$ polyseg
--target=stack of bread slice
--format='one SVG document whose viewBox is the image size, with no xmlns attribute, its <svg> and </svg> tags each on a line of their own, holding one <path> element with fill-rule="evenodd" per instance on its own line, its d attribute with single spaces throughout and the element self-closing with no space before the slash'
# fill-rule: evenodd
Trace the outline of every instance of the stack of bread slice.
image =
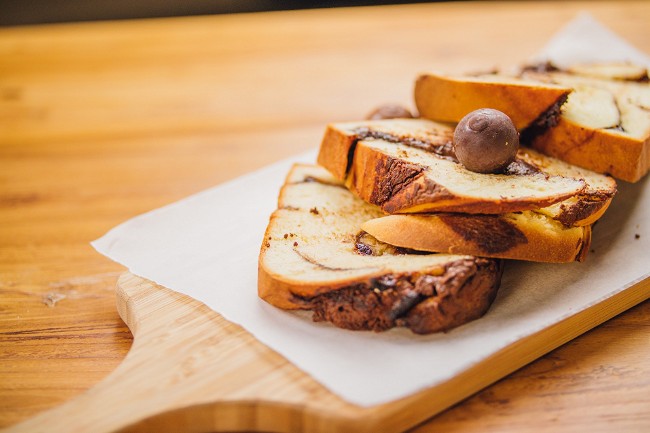
<svg viewBox="0 0 650 433">
<path fill-rule="evenodd" d="M 291 170 L 280 193 L 278 208 L 271 216 L 259 257 L 259 297 L 280 308 L 312 310 L 315 321 L 327 321 L 342 328 L 383 330 L 402 325 L 417 333 L 442 332 L 482 316 L 487 311 L 499 287 L 504 259 L 562 263 L 587 260 L 593 226 L 606 211 L 618 189 L 614 178 L 637 182 L 650 167 L 650 97 L 646 71 L 629 66 L 601 65 L 558 71 L 551 68 L 526 68 L 515 75 L 448 76 L 430 73 L 422 74 L 415 83 L 415 101 L 420 118 L 384 119 L 328 124 L 322 139 L 316 165 L 298 165 Z M 499 173 L 481 174 L 466 169 L 456 158 L 453 146 L 454 124 L 472 110 L 492 107 L 510 115 L 525 145 L 520 147 L 514 161 Z"/>
</svg>

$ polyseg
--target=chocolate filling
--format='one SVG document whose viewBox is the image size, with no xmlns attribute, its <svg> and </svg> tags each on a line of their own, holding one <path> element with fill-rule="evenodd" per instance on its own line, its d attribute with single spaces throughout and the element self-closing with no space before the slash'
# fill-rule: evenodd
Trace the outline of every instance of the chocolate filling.
<svg viewBox="0 0 650 433">
<path fill-rule="evenodd" d="M 414 205 L 427 204 L 440 200 L 451 199 L 456 197 L 443 186 L 430 179 L 425 177 L 421 181 L 416 183 L 408 191 L 407 190 L 402 198 L 398 197 L 393 201 L 387 201 L 382 205 L 382 209 L 388 213 L 392 213 L 400 211 L 404 204 L 404 202 L 411 203 Z"/>
<path fill-rule="evenodd" d="M 499 286 L 503 261 L 479 258 L 477 259 L 462 259 L 446 264 L 440 274 L 415 273 L 393 274 L 385 274 L 366 283 L 357 284 L 309 298 L 294 297 L 294 301 L 300 302 L 313 312 L 313 320 L 317 322 L 326 321 L 344 329 L 382 331 L 398 326 L 406 327 L 417 333 L 422 334 L 447 330 L 482 316 L 488 309 L 495 297 Z"/>
<path fill-rule="evenodd" d="M 464 260 L 454 262 L 447 267 L 445 274 L 439 277 L 434 277 L 437 291 L 437 295 L 428 297 L 417 304 L 405 315 L 396 321 L 397 325 L 407 327 L 415 333 L 422 334 L 444 331 L 479 318 L 485 314 L 496 297 L 503 269 L 503 261 L 478 258 L 476 261 Z"/>
<path fill-rule="evenodd" d="M 549 61 L 545 62 L 541 62 L 533 64 L 525 65 L 521 70 L 522 73 L 527 72 L 544 73 L 553 72 L 557 72 L 561 70 Z"/>
<path fill-rule="evenodd" d="M 537 137 L 558 124 L 561 113 L 561 108 L 568 98 L 568 93 L 560 98 L 547 110 L 541 114 L 527 127 L 520 133 L 520 140 L 522 144 L 529 145 Z"/>
<path fill-rule="evenodd" d="M 391 143 L 400 144 L 430 152 L 444 159 L 457 163 L 459 163 L 454 151 L 453 142 L 453 130 L 447 131 L 431 131 L 430 139 L 405 135 L 397 135 L 375 130 L 368 127 L 360 127 L 353 131 L 355 135 L 354 142 L 350 147 L 347 162 L 346 174 L 350 172 L 353 157 L 356 147 L 358 141 L 370 138 L 373 139 L 380 139 Z M 525 161 L 520 158 L 516 158 L 503 172 L 503 174 L 516 175 L 528 175 L 542 172 L 539 168 L 532 164 Z M 558 101 L 557 107 L 552 107 L 558 111 L 548 115 L 557 121 L 560 107 L 565 101 Z"/>
<path fill-rule="evenodd" d="M 391 245 L 378 240 L 366 232 L 362 231 L 356 236 L 355 243 L 355 250 L 358 254 L 365 255 L 379 256 L 388 254 L 393 255 L 402 255 L 406 254 L 415 255 L 419 255 L 432 254 L 429 252 L 425 252 Z"/>
<path fill-rule="evenodd" d="M 397 194 L 397 193 L 408 185 L 424 171 L 424 167 L 395 158 L 388 157 L 384 159 L 378 159 L 376 163 L 375 170 L 376 175 L 373 189 L 369 201 L 380 206 Z"/>
<path fill-rule="evenodd" d="M 552 62 L 548 61 L 535 64 L 526 65 L 521 69 L 521 73 L 529 72 L 542 73 L 555 72 L 559 72 L 570 73 L 570 71 L 555 66 Z M 650 77 L 646 71 L 646 74 L 641 76 L 637 78 L 630 78 L 623 80 L 626 81 L 644 83 L 650 81 Z"/>
<path fill-rule="evenodd" d="M 530 175 L 542 172 L 538 167 L 530 163 L 523 160 L 524 159 L 517 158 L 512 163 L 508 165 L 504 171 L 504 174 L 513 175 Z"/>
<path fill-rule="evenodd" d="M 443 222 L 466 241 L 471 242 L 478 246 L 484 252 L 490 254 L 501 253 L 509 250 L 520 244 L 527 244 L 528 240 L 523 232 L 522 232 L 515 226 L 502 218 L 498 215 L 484 215 L 480 218 L 475 218 L 474 216 L 461 214 L 441 214 L 439 219 Z"/>
<path fill-rule="evenodd" d="M 312 182 L 334 187 L 345 189 L 348 190 L 345 186 L 338 182 L 331 182 L 312 176 L 306 176 L 300 181 L 294 182 L 297 183 L 312 183 Z"/>
<path fill-rule="evenodd" d="M 362 140 L 370 138 L 375 139 L 379 139 L 393 143 L 399 143 L 430 152 L 447 159 L 458 162 L 453 149 L 453 131 L 431 131 L 430 139 L 405 135 L 400 136 L 385 132 L 374 130 L 368 127 L 361 127 L 353 131 L 356 137 L 356 141 Z"/>
<path fill-rule="evenodd" d="M 597 197 L 593 199 L 590 197 L 581 197 L 576 204 L 569 206 L 561 205 L 561 212 L 556 219 L 565 226 L 569 227 L 573 226 L 576 222 L 584 219 L 594 214 L 604 206 L 611 195 L 601 194 L 605 197 Z"/>
</svg>

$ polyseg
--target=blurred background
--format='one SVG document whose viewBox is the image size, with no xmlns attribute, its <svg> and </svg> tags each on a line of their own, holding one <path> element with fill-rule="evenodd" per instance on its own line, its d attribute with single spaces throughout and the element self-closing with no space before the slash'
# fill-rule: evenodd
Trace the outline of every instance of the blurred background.
<svg viewBox="0 0 650 433">
<path fill-rule="evenodd" d="M 425 1 L 351 0 L 309 1 L 287 0 L 280 1 L 260 0 L 0 0 L 0 26 L 7 26 L 69 22 L 161 17 L 216 14 L 318 8 L 418 3 L 426 3 Z"/>
</svg>

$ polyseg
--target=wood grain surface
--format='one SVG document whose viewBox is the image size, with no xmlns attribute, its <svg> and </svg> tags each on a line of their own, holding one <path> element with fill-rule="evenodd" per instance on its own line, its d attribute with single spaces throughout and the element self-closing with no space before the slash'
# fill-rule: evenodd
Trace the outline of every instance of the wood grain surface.
<svg viewBox="0 0 650 433">
<path fill-rule="evenodd" d="M 131 347 L 132 335 L 116 313 L 114 285 L 125 269 L 94 252 L 89 243 L 123 220 L 317 145 L 326 122 L 359 119 L 378 104 L 393 101 L 412 107 L 412 83 L 417 72 L 430 68 L 458 71 L 516 64 L 534 53 L 548 38 L 579 11 L 586 10 L 637 47 L 650 53 L 650 2 L 611 2 L 563 2 L 560 8 L 551 2 L 449 3 L 392 7 L 320 10 L 0 29 L 0 426 L 11 425 L 83 393 L 115 369 Z M 421 425 L 414 431 L 650 431 L 650 303 L 646 301 Z"/>
</svg>

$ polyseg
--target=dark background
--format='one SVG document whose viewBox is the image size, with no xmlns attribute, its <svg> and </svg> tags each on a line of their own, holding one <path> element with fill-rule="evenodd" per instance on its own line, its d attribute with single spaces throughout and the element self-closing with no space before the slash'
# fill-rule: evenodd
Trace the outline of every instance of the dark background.
<svg viewBox="0 0 650 433">
<path fill-rule="evenodd" d="M 257 0 L 69 0 L 0 0 L 0 26 L 86 21 L 179 16 L 215 14 L 281 10 L 320 8 L 351 6 L 362 6 L 413 3 L 424 3 L 424 1 L 385 1 L 379 0 L 371 1 L 365 0 L 303 1 L 289 0 L 279 1 Z"/>
</svg>

